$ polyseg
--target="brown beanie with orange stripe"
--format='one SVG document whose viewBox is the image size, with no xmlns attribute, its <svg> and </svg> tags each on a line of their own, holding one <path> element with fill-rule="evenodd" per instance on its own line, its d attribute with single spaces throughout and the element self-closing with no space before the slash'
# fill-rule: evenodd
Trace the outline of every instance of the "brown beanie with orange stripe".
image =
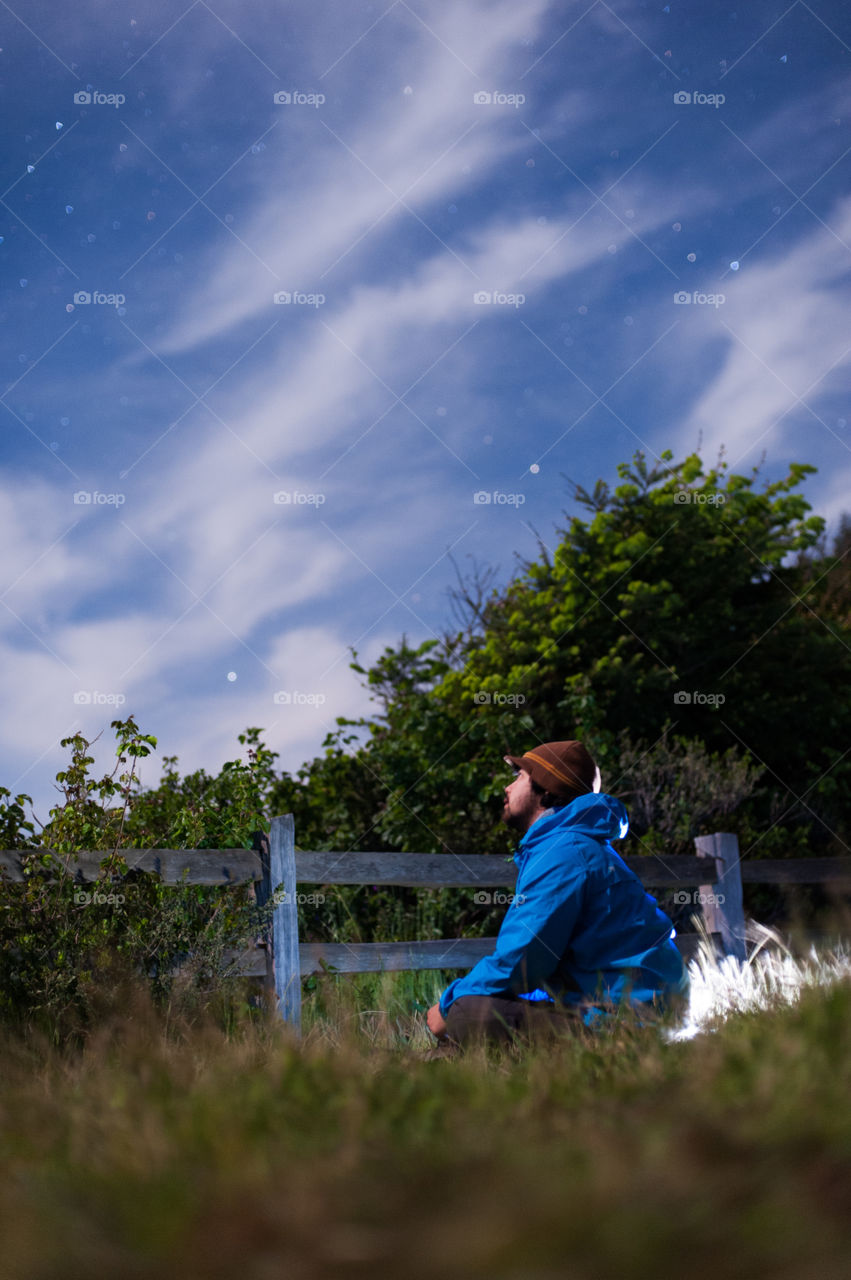
<svg viewBox="0 0 851 1280">
<path fill-rule="evenodd" d="M 527 751 L 520 757 L 506 755 L 504 759 L 516 769 L 521 769 L 528 773 L 533 780 L 560 804 L 565 804 L 584 794 L 599 790 L 600 776 L 595 762 L 583 744 L 578 741 L 570 740 L 542 744 Z"/>
</svg>

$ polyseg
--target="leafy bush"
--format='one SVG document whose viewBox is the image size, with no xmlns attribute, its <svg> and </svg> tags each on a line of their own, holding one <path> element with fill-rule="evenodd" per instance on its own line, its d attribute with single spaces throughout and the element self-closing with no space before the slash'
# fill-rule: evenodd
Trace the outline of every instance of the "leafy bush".
<svg viewBox="0 0 851 1280">
<path fill-rule="evenodd" d="M 694 852 L 694 837 L 717 830 L 721 819 L 727 821 L 754 792 L 764 770 L 733 747 L 723 753 L 710 751 L 699 741 L 674 736 L 667 726 L 658 741 L 650 746 L 624 739 L 619 750 L 616 773 L 607 789 L 625 803 L 629 811 L 631 832 L 640 839 L 641 851 L 649 853 L 689 854 Z"/>
<path fill-rule="evenodd" d="M 134 870 L 133 849 L 153 847 L 251 848 L 254 832 L 268 827 L 263 804 L 269 753 L 255 749 L 251 730 L 239 740 L 249 743 L 249 763 L 227 762 L 218 778 L 203 787 L 197 774 L 178 786 L 173 758 L 161 787 L 151 794 L 139 791 L 136 763 L 156 746 L 156 738 L 141 733 L 132 717 L 111 722 L 118 742 L 114 770 L 98 780 L 90 776 L 92 743 L 79 733 L 61 742 L 71 750 L 71 765 L 56 775 L 64 801 L 51 810 L 49 820 L 39 832 L 24 810 L 31 797 L 0 791 L 0 823 L 5 847 L 21 849 L 22 881 L 4 884 L 0 931 L 0 1019 L 42 1028 L 57 1040 L 83 1033 L 129 974 L 143 974 L 159 1007 L 172 1007 L 176 999 L 186 1008 L 220 996 L 229 979 L 225 951 L 246 946 L 265 929 L 269 911 L 258 908 L 252 887 L 166 886 L 152 873 Z M 83 850 L 103 852 L 95 882 L 81 882 L 74 855 Z M 230 979 L 235 997 L 240 987 Z"/>
<path fill-rule="evenodd" d="M 463 629 L 412 647 L 405 637 L 367 669 L 353 663 L 376 699 L 376 713 L 356 721 L 340 720 L 318 757 L 275 787 L 275 796 L 296 815 L 296 832 L 313 848 L 508 854 L 511 840 L 499 823 L 502 787 L 510 778 L 501 758 L 543 741 L 580 737 L 600 760 L 605 780 L 620 776 L 632 742 L 656 743 L 673 717 L 677 738 L 695 744 L 684 777 L 715 770 L 714 794 L 728 781 L 743 795 L 736 817 L 744 854 L 758 856 L 843 853 L 851 831 L 850 791 L 851 673 L 848 615 L 847 527 L 830 556 L 821 544 L 824 526 L 798 489 L 814 468 L 793 463 L 786 477 L 757 488 L 758 469 L 748 476 L 731 473 L 723 459 L 710 469 L 695 454 L 677 463 L 667 451 L 654 467 L 641 454 L 617 468 L 619 483 L 572 491 L 580 513 L 569 516 L 552 550 L 545 545 L 504 587 L 496 588 L 489 570 L 456 592 Z M 679 843 L 686 839 L 682 805 L 673 794 L 671 813 L 654 816 Z M 730 816 L 713 801 L 705 816 Z M 736 782 L 748 756 L 755 766 Z"/>
</svg>

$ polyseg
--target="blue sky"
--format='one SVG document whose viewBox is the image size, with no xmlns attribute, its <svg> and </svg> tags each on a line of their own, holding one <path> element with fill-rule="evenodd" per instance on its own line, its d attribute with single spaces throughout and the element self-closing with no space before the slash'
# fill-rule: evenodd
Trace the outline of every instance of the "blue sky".
<svg viewBox="0 0 851 1280">
<path fill-rule="evenodd" d="M 104 731 L 98 764 L 111 753 L 110 719 L 130 713 L 186 771 L 237 756 L 237 733 L 256 723 L 290 770 L 314 753 L 337 715 L 359 715 L 371 705 L 349 665 L 351 645 L 367 663 L 403 634 L 422 640 L 449 624 L 447 589 L 469 556 L 500 567 L 503 580 L 569 508 L 565 476 L 589 486 L 635 452 L 725 452 L 733 469 L 783 475 L 791 460 L 819 466 L 805 491 L 832 526 L 851 504 L 848 289 L 851 260 L 851 11 L 837 3 L 721 5 L 398 0 L 394 3 L 147 3 L 138 7 L 86 0 L 69 10 L 34 0 L 0 7 L 2 441 L 0 667 L 5 712 L 0 782 L 33 795 L 45 820 L 64 735 Z M 142 779 L 157 782 L 156 756 Z"/>
</svg>

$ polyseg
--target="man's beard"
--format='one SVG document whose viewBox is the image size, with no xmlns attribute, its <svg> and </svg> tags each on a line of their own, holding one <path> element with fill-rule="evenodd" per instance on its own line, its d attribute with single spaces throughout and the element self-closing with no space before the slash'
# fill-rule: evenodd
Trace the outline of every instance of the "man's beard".
<svg viewBox="0 0 851 1280">
<path fill-rule="evenodd" d="M 524 834 L 530 825 L 530 816 L 525 813 L 512 813 L 506 804 L 503 811 L 502 820 L 509 829 L 517 830 L 520 834 Z"/>
</svg>

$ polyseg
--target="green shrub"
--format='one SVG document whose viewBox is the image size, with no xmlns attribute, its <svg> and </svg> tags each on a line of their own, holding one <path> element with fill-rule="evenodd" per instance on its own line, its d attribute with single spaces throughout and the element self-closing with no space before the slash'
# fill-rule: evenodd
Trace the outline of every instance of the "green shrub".
<svg viewBox="0 0 851 1280">
<path fill-rule="evenodd" d="M 79 733 L 61 743 L 72 750 L 70 765 L 56 775 L 63 797 L 40 832 L 24 813 L 29 796 L 0 792 L 0 823 L 4 847 L 21 849 L 22 882 L 4 884 L 0 920 L 0 1020 L 42 1028 L 54 1041 L 84 1034 L 128 974 L 143 976 L 158 1007 L 171 1007 L 177 999 L 186 1008 L 242 989 L 227 962 L 226 951 L 247 946 L 266 926 L 269 911 L 258 908 L 252 885 L 221 888 L 195 885 L 165 886 L 155 874 L 133 870 L 133 850 L 148 847 L 231 848 L 251 847 L 254 832 L 268 827 L 262 803 L 264 757 L 249 750 L 249 763 L 228 762 L 212 788 L 187 796 L 169 788 L 173 775 L 155 795 L 138 790 L 137 762 L 157 745 L 154 736 L 142 734 L 132 718 L 111 722 L 118 741 L 114 771 L 97 780 L 90 776 L 90 742 Z M 73 874 L 75 853 L 85 850 L 103 853 L 96 881 L 86 883 Z"/>
</svg>

